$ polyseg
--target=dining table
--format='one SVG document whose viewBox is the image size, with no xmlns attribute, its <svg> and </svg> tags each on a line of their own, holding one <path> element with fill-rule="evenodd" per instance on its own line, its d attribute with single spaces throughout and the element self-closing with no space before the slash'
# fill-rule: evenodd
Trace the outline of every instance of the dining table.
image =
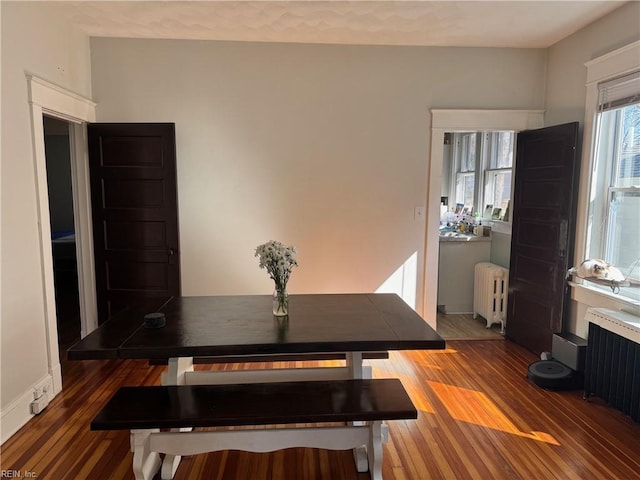
<svg viewBox="0 0 640 480">
<path fill-rule="evenodd" d="M 293 294 L 289 296 L 289 311 L 287 316 L 277 317 L 272 314 L 272 295 L 182 296 L 159 300 L 152 299 L 119 312 L 69 349 L 66 354 L 69 360 L 121 359 L 144 359 L 168 363 L 162 376 L 162 385 L 185 385 L 242 384 L 270 382 L 315 381 L 372 378 L 372 368 L 362 359 L 367 353 L 384 351 L 445 349 L 445 341 L 415 310 L 396 294 L 370 293 L 341 294 Z M 263 360 L 288 355 L 300 360 L 319 354 L 344 354 L 345 362 L 339 366 L 315 367 L 195 370 L 193 358 L 229 359 L 233 362 L 251 361 L 257 357 Z M 162 478 L 172 478 L 180 461 L 180 455 L 166 455 L 162 467 Z M 145 323 L 145 315 L 150 313 L 164 314 L 164 324 L 157 329 Z M 354 449 L 357 471 L 367 471 L 366 453 Z"/>
</svg>

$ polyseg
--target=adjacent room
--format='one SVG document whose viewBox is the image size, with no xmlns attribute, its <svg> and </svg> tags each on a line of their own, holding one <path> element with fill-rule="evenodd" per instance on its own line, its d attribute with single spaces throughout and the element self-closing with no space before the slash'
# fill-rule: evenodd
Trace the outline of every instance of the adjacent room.
<svg viewBox="0 0 640 480">
<path fill-rule="evenodd" d="M 291 1 L 0 2 L 2 87 L 0 392 L 1 476 L 62 479 L 444 479 L 640 479 L 640 248 L 640 1 L 463 2 L 422 0 L 405 2 Z"/>
</svg>

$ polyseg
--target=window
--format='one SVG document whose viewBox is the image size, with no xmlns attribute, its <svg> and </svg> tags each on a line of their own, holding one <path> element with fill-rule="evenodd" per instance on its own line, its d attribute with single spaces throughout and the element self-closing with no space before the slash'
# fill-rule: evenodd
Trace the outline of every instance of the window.
<svg viewBox="0 0 640 480">
<path fill-rule="evenodd" d="M 591 157 L 592 164 L 590 189 L 589 218 L 585 258 L 599 258 L 618 268 L 625 276 L 629 286 L 620 288 L 619 294 L 630 300 L 640 301 L 640 248 L 637 243 L 640 236 L 640 70 L 598 82 Z"/>
<path fill-rule="evenodd" d="M 499 219 L 509 221 L 508 210 L 511 198 L 512 184 L 513 152 L 515 136 L 514 132 L 461 132 L 453 134 L 453 159 L 452 166 L 455 180 L 454 197 L 457 205 L 462 205 L 470 213 L 484 214 L 487 205 L 491 205 L 491 210 L 500 209 Z M 475 185 L 484 186 L 477 189 Z"/>
<path fill-rule="evenodd" d="M 500 216 L 505 221 L 510 221 L 508 212 L 511 199 L 512 173 L 513 162 L 514 132 L 492 132 L 486 134 L 487 156 L 488 162 L 485 174 L 484 203 L 500 209 Z"/>
<path fill-rule="evenodd" d="M 457 166 L 455 194 L 456 204 L 462 205 L 472 211 L 474 206 L 475 194 L 475 178 L 477 153 L 477 135 L 474 133 L 460 133 L 454 135 L 455 147 L 455 165 Z"/>
</svg>

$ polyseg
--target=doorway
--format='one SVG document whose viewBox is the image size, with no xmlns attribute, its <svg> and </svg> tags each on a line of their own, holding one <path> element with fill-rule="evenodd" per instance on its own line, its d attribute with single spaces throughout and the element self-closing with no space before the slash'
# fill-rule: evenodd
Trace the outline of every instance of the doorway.
<svg viewBox="0 0 640 480">
<path fill-rule="evenodd" d="M 51 244 L 54 279 L 56 318 L 59 350 L 62 362 L 67 349 L 80 338 L 81 329 L 76 246 L 76 231 L 74 217 L 72 176 L 71 171 L 71 157 L 70 126 L 69 122 L 44 115 L 43 122 L 47 177 L 47 184 L 51 238 Z"/>
<path fill-rule="evenodd" d="M 441 196 L 444 171 L 443 167 L 445 154 L 445 134 L 452 132 L 511 131 L 515 132 L 543 127 L 544 112 L 540 110 L 432 110 L 431 147 L 431 158 L 429 169 L 426 228 L 425 237 L 425 277 L 423 283 L 425 287 L 423 310 L 423 315 L 426 320 L 433 328 L 437 330 L 438 316 L 438 285 L 440 245 L 439 227 L 441 214 Z"/>
<path fill-rule="evenodd" d="M 62 372 L 60 360 L 61 353 L 58 344 L 58 329 L 56 315 L 54 272 L 45 147 L 44 117 L 49 116 L 66 122 L 68 127 L 73 200 L 79 301 L 81 328 L 81 337 L 97 327 L 93 259 L 93 243 L 91 224 L 87 154 L 86 124 L 95 121 L 95 103 L 90 100 L 28 73 L 27 77 L 36 178 L 38 222 L 40 229 L 40 258 L 43 280 L 42 289 L 45 311 L 43 322 L 47 340 L 48 375 L 53 385 L 53 396 L 62 391 Z"/>
<path fill-rule="evenodd" d="M 506 290 L 509 264 L 510 244 L 508 232 L 510 225 L 510 204 L 513 188 L 513 174 L 515 143 L 515 131 L 472 131 L 466 132 L 445 132 L 443 148 L 443 163 L 439 235 L 438 297 L 437 332 L 447 340 L 503 339 L 504 330 L 502 321 L 506 313 Z M 476 264 L 490 262 L 487 268 L 476 270 Z"/>
</svg>

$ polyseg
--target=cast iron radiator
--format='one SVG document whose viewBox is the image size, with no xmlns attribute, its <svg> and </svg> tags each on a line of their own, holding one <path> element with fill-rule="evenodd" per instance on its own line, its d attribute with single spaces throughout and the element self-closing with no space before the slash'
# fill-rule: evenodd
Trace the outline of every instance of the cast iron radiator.
<svg viewBox="0 0 640 480">
<path fill-rule="evenodd" d="M 640 421 L 640 320 L 633 315 L 618 311 L 597 308 L 589 308 L 585 317 L 589 322 L 589 331 L 585 371 L 585 399 L 593 395 L 603 399 L 610 405 L 628 415 L 635 421 Z"/>
<path fill-rule="evenodd" d="M 500 266 L 487 262 L 480 262 L 475 265 L 474 270 L 474 287 L 473 318 L 476 318 L 479 313 L 486 321 L 487 328 L 489 328 L 495 323 L 501 324 L 501 330 L 504 334 L 506 319 L 508 287 L 509 270 Z"/>
</svg>

